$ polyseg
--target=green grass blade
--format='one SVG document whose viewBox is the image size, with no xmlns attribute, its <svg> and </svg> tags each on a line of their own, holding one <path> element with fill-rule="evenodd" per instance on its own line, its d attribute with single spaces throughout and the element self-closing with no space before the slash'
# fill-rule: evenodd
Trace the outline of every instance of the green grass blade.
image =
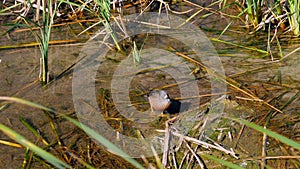
<svg viewBox="0 0 300 169">
<path fill-rule="evenodd" d="M 4 12 L 8 11 L 10 14 L 10 9 L 11 11 L 14 7 L 15 8 L 19 6 L 22 6 L 23 3 L 17 3 L 11 6 L 9 6 L 5 8 L 0 10 L 0 17 L 2 15 L 6 15 Z"/>
<path fill-rule="evenodd" d="M 214 38 L 210 38 L 210 40 L 217 42 L 226 44 L 230 45 L 235 46 L 246 49 L 259 52 L 264 54 L 268 54 L 268 52 L 267 51 L 255 48 L 248 47 L 233 43 L 224 41 L 219 39 Z"/>
<path fill-rule="evenodd" d="M 40 138 L 43 143 L 48 146 L 50 144 L 44 139 L 46 138 L 43 138 L 41 134 L 28 122 L 22 117 L 20 115 L 19 119 L 24 126 L 33 133 L 36 137 Z"/>
<path fill-rule="evenodd" d="M 217 158 L 211 155 L 203 154 L 204 155 L 200 155 L 202 156 L 209 159 L 217 162 L 221 164 L 222 164 L 223 167 L 226 167 L 224 166 L 234 169 L 244 169 L 244 168 L 240 166 L 224 160 Z"/>
<path fill-rule="evenodd" d="M 27 100 L 15 97 L 0 96 L 0 100 L 12 101 L 18 103 L 33 107 L 44 110 L 54 113 L 55 112 L 54 110 L 41 105 Z"/>
<path fill-rule="evenodd" d="M 241 16 L 246 12 L 246 9 L 244 10 L 235 17 L 223 30 L 220 34 L 218 38 L 219 40 L 221 36 L 228 30 L 231 25 L 231 23 L 232 25 L 234 21 Z"/>
<path fill-rule="evenodd" d="M 267 133 L 265 134 L 280 141 L 285 144 L 293 147 L 300 150 L 300 144 L 286 137 L 272 131 L 264 128 L 263 127 L 250 122 L 242 119 L 238 119 L 232 118 L 232 120 L 233 120 L 246 125 L 247 126 L 256 130 L 262 133 Z"/>
<path fill-rule="evenodd" d="M 27 148 L 26 149 L 24 156 L 23 162 L 21 168 L 22 169 L 26 169 L 26 166 L 30 164 L 29 163 L 28 161 L 30 160 L 30 150 L 31 149 Z"/>
<path fill-rule="evenodd" d="M 93 10 L 91 10 L 86 7 L 88 2 L 89 1 L 85 1 L 85 3 L 81 4 L 76 4 L 78 3 L 71 2 L 68 0 L 59 0 L 60 3 L 62 3 L 72 6 L 78 7 L 79 9 L 83 9 L 91 13 L 93 13 Z"/>
<path fill-rule="evenodd" d="M 96 140 L 102 144 L 106 147 L 111 151 L 119 155 L 124 159 L 130 163 L 137 168 L 142 169 L 144 169 L 144 167 L 135 160 L 132 158 L 130 156 L 120 149 L 115 145 L 108 140 L 102 136 L 100 135 L 96 132 L 85 125 L 76 120 L 65 115 L 61 114 L 61 116 L 69 121 L 86 132 L 88 134 L 94 138 Z"/>
<path fill-rule="evenodd" d="M 29 148 L 32 151 L 41 157 L 46 160 L 54 166 L 60 169 L 69 168 L 70 166 L 53 155 L 49 153 L 41 148 L 37 146 L 13 130 L 6 126 L 0 123 L 0 130 L 5 134 L 25 147 Z"/>
</svg>

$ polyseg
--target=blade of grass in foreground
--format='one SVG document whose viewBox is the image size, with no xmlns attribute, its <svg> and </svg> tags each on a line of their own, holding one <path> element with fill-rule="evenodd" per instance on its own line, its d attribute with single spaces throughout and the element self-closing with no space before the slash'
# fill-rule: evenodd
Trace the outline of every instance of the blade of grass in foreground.
<svg viewBox="0 0 300 169">
<path fill-rule="evenodd" d="M 0 100 L 12 101 L 18 103 L 23 104 L 28 106 L 33 107 L 44 110 L 54 113 L 54 110 L 51 109 L 36 103 L 23 99 L 15 97 L 0 96 Z"/>
<path fill-rule="evenodd" d="M 61 116 L 69 121 L 75 125 L 83 130 L 93 138 L 102 144 L 106 147 L 111 151 L 120 156 L 127 161 L 137 168 L 142 169 L 144 169 L 144 167 L 135 160 L 132 158 L 130 156 L 120 149 L 115 145 L 108 140 L 102 136 L 100 135 L 96 132 L 78 121 L 65 115 L 61 114 Z"/>
<path fill-rule="evenodd" d="M 209 159 L 217 162 L 221 164 L 222 164 L 223 168 L 224 166 L 234 169 L 244 169 L 244 168 L 238 165 L 234 164 L 231 162 L 226 161 L 215 157 L 211 155 L 203 154 L 204 155 L 200 155 L 202 156 Z"/>
<path fill-rule="evenodd" d="M 293 147 L 300 150 L 300 144 L 286 137 L 276 133 L 270 130 L 266 129 L 261 126 L 255 124 L 245 120 L 232 118 L 232 120 L 236 121 L 240 123 L 244 124 L 249 127 L 254 129 L 262 133 L 267 133 L 265 134 L 280 141 L 285 144 Z"/>
<path fill-rule="evenodd" d="M 121 156 L 124 159 L 130 163 L 134 166 L 140 169 L 144 169 L 144 167 L 135 160 L 112 143 L 102 136 L 97 133 L 93 130 L 82 124 L 80 122 L 73 119 L 62 114 L 60 115 L 82 129 L 88 134 L 101 143 L 109 149 L 114 152 Z M 44 110 L 54 113 L 55 113 L 55 111 L 51 109 L 41 105 L 24 99 L 13 97 L 0 96 L 0 100 L 12 101 L 18 103 L 26 105 Z M 16 135 L 17 133 L 5 126 L 0 123 L 0 130 L 2 130 L 5 134 L 7 131 L 7 135 L 13 139 L 17 136 L 19 136 L 17 138 L 22 140 L 15 140 L 24 146 L 27 147 L 27 145 L 23 145 L 20 141 L 24 140 L 35 149 L 41 149 L 29 141 L 28 141 L 23 137 L 19 135 Z M 48 154 L 47 151 L 42 150 Z M 6 128 L 8 129 L 10 130 L 6 130 Z M 45 159 L 43 155 L 42 157 Z"/>
<path fill-rule="evenodd" d="M 41 157 L 46 160 L 54 166 L 60 169 L 69 168 L 70 166 L 46 151 L 27 140 L 27 139 L 16 132 L 8 127 L 0 123 L 0 130 L 12 139 L 16 141 L 25 147 L 27 147 L 32 151 Z"/>
</svg>

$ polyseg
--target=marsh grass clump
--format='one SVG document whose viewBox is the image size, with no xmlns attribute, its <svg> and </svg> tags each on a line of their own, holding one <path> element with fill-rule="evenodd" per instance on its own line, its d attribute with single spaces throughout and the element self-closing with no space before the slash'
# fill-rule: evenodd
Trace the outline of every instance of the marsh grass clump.
<svg viewBox="0 0 300 169">
<path fill-rule="evenodd" d="M 39 43 L 39 45 L 41 53 L 41 61 L 40 65 L 41 65 L 40 75 L 40 79 L 43 84 L 47 84 L 50 80 L 49 68 L 48 67 L 49 46 L 50 39 L 51 35 L 51 31 L 54 21 L 55 16 L 58 9 L 61 4 L 61 1 L 57 4 L 53 4 L 52 1 L 48 0 L 50 1 L 42 1 L 42 9 L 41 7 L 42 13 L 42 21 L 40 22 L 37 17 L 37 21 L 38 19 L 37 25 L 35 21 L 35 25 L 39 28 L 40 32 L 40 34 L 39 35 L 35 34 L 36 38 Z M 38 18 L 40 10 L 39 12 L 40 7 L 37 7 L 37 13 L 36 15 Z M 33 8 L 32 4 L 30 3 L 31 8 Z"/>
<path fill-rule="evenodd" d="M 81 32 L 85 32 L 89 30 L 100 23 L 105 27 L 106 31 L 112 38 L 115 43 L 116 48 L 120 51 L 122 50 L 119 44 L 118 44 L 116 36 L 112 30 L 110 23 L 111 18 L 115 17 L 110 13 L 111 10 L 110 5 L 111 5 L 109 0 L 101 0 L 85 2 L 75 1 L 77 2 L 72 2 L 61 0 L 56 1 L 48 0 L 39 0 L 35 2 L 27 1 L 16 1 L 15 5 L 9 2 L 5 2 L 4 8 L 0 12 L 3 15 L 9 16 L 12 18 L 11 23 L 7 23 L 4 25 L 12 27 L 0 35 L 3 36 L 8 34 L 12 31 L 17 28 L 24 28 L 29 29 L 32 34 L 35 38 L 38 43 L 41 55 L 40 62 L 40 69 L 39 78 L 43 85 L 48 83 L 53 77 L 53 75 L 50 75 L 48 62 L 49 58 L 49 49 L 51 42 L 51 35 L 53 26 L 55 21 L 61 22 L 62 21 L 70 21 L 77 20 L 81 18 L 84 18 L 83 15 L 88 18 L 90 16 L 97 17 L 99 21 Z M 35 45 L 21 45 L 19 46 L 13 46 L 1 47 L 4 48 L 9 48 L 31 46 Z M 67 39 L 65 43 L 68 43 Z"/>
<path fill-rule="evenodd" d="M 9 24 L 13 28 L 21 27 L 29 29 L 32 34 L 35 38 L 38 43 L 41 55 L 40 62 L 40 69 L 39 78 L 42 83 L 46 84 L 50 81 L 50 77 L 48 65 L 49 50 L 49 46 L 52 28 L 54 23 L 54 20 L 58 12 L 59 6 L 61 5 L 62 1 L 55 2 L 51 1 L 42 1 L 38 0 L 34 5 L 32 2 L 28 1 L 17 2 L 15 5 L 10 6 L 6 8 L 1 11 L 5 16 L 10 14 L 5 12 L 13 10 L 14 14 L 18 14 L 15 20 L 14 19 L 15 23 Z M 7 33 L 14 29 L 9 29 Z M 19 7 L 19 10 L 15 9 Z"/>
<path fill-rule="evenodd" d="M 299 19 L 300 11 L 300 6 L 298 0 L 276 0 L 272 1 L 260 0 L 248 0 L 246 1 L 238 1 L 238 6 L 242 9 L 241 13 L 246 13 L 245 22 L 249 25 L 253 26 L 256 31 L 262 29 L 267 30 L 269 25 L 271 25 L 272 29 L 282 29 L 285 31 L 292 32 L 295 36 L 299 36 L 299 31 L 300 17 Z"/>
</svg>

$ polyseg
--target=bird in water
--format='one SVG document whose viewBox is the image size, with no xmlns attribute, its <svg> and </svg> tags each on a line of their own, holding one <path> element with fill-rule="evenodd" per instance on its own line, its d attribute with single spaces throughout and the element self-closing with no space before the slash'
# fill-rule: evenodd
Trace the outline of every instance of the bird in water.
<svg viewBox="0 0 300 169">
<path fill-rule="evenodd" d="M 155 111 L 159 111 L 165 113 L 172 114 L 179 113 L 181 104 L 181 102 L 177 100 L 171 99 L 170 98 L 167 92 L 163 90 L 152 90 L 148 95 L 148 99 L 150 104 L 151 112 Z"/>
</svg>

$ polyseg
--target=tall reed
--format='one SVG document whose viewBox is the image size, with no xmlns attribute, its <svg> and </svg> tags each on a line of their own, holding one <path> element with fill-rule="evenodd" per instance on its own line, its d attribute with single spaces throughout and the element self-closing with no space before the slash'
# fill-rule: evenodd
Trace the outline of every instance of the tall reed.
<svg viewBox="0 0 300 169">
<path fill-rule="evenodd" d="M 36 11 L 34 14 L 35 19 L 30 18 L 25 16 L 20 16 L 21 20 L 26 24 L 22 25 L 28 28 L 29 28 L 39 44 L 40 54 L 41 52 L 40 65 L 40 72 L 39 77 L 40 81 L 44 84 L 48 83 L 50 79 L 48 64 L 49 50 L 49 44 L 51 36 L 51 32 L 54 20 L 54 18 L 59 7 L 63 1 L 59 0 L 58 3 L 56 1 L 54 4 L 52 0 L 38 0 L 36 4 L 32 4 L 29 0 L 29 2 L 24 2 L 24 6 L 28 6 L 28 4 L 31 11 Z M 35 32 L 34 27 L 38 27 L 39 33 Z M 40 20 L 40 11 L 42 11 L 42 15 Z"/>
<path fill-rule="evenodd" d="M 256 26 L 261 22 L 262 16 L 261 5 L 262 7 L 262 0 L 247 0 L 247 7 L 248 21 L 255 26 Z"/>
<path fill-rule="evenodd" d="M 76 7 L 81 11 L 86 11 L 95 16 L 99 19 L 99 23 L 101 22 L 104 27 L 106 31 L 106 33 L 110 35 L 118 51 L 122 51 L 122 49 L 118 42 L 117 36 L 116 35 L 111 26 L 110 22 L 112 18 L 116 21 L 116 20 L 112 14 L 111 16 L 111 4 L 110 0 L 100 0 L 86 1 L 72 2 L 65 0 L 60 0 L 72 7 Z M 84 32 L 94 26 L 98 25 L 98 23 L 97 23 L 83 31 Z"/>
<path fill-rule="evenodd" d="M 299 36 L 299 32 L 300 16 L 300 4 L 299 0 L 288 0 L 289 8 L 290 14 L 289 12 L 288 19 L 290 27 L 290 29 L 294 34 L 295 35 Z"/>
<path fill-rule="evenodd" d="M 41 64 L 40 79 L 43 84 L 47 84 L 49 81 L 48 59 L 49 53 L 49 46 L 51 31 L 54 20 L 55 15 L 58 8 L 62 2 L 63 1 L 59 1 L 59 4 L 53 4 L 53 1 L 51 0 L 46 1 L 42 0 L 42 4 L 41 8 L 42 12 L 42 20 L 41 24 L 38 20 L 38 25 L 40 32 L 40 36 L 36 36 L 38 37 L 39 45 L 41 53 Z M 37 12 L 36 16 L 39 16 L 38 11 L 39 13 L 38 9 Z M 39 19 L 38 17 L 37 20 Z"/>
<path fill-rule="evenodd" d="M 103 22 L 102 23 L 106 30 L 110 35 L 113 40 L 115 45 L 119 52 L 120 51 L 122 50 L 119 44 L 118 45 L 118 41 L 114 31 L 113 30 L 110 24 L 110 18 L 113 17 L 110 12 L 110 0 L 95 0 L 95 4 L 100 7 L 100 13 L 102 17 L 102 19 L 98 16 L 99 20 Z"/>
</svg>

